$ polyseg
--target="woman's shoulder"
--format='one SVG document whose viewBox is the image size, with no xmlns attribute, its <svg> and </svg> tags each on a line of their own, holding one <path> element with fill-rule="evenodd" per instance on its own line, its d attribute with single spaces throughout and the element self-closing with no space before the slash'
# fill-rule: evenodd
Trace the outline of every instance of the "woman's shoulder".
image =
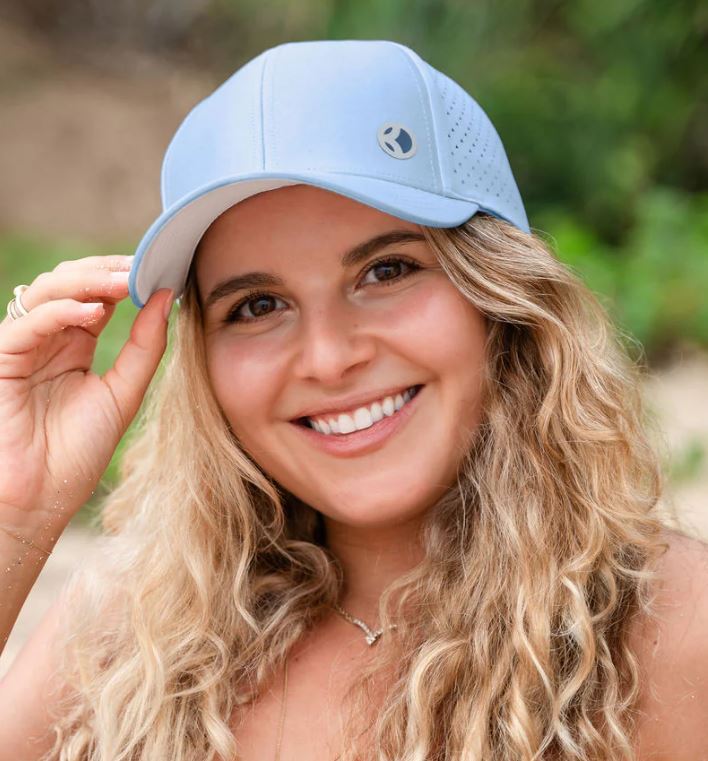
<svg viewBox="0 0 708 761">
<path fill-rule="evenodd" d="M 667 528 L 664 537 L 668 548 L 659 561 L 653 592 L 654 616 L 635 619 L 628 643 L 638 658 L 641 677 L 638 725 L 638 759 L 682 761 L 708 757 L 708 543 Z"/>
</svg>

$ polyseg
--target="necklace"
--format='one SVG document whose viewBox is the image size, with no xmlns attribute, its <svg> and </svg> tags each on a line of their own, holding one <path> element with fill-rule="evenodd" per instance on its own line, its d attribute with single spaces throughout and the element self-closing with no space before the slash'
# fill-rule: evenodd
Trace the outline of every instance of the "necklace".
<svg viewBox="0 0 708 761">
<path fill-rule="evenodd" d="M 335 602 L 334 609 L 347 620 L 358 627 L 364 632 L 366 641 L 369 646 L 374 645 L 382 634 L 385 629 L 380 629 L 373 631 L 360 619 L 351 615 Z M 280 761 L 280 753 L 282 741 L 285 714 L 288 683 L 288 661 L 286 657 L 284 668 L 283 689 L 279 724 L 274 761 Z M 387 629 L 397 628 L 397 624 L 391 624 Z"/>
<path fill-rule="evenodd" d="M 336 603 L 335 603 L 334 607 L 343 617 L 360 628 L 364 631 L 367 644 L 370 646 L 374 644 L 385 630 L 380 629 L 373 631 L 360 619 L 350 615 Z M 397 624 L 393 624 L 388 627 L 390 629 L 397 628 Z"/>
</svg>

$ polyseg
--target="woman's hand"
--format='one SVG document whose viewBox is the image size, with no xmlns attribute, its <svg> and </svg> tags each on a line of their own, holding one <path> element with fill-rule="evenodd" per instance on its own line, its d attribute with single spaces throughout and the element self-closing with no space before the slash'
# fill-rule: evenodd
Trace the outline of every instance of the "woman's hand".
<svg viewBox="0 0 708 761">
<path fill-rule="evenodd" d="M 128 339 L 110 370 L 100 377 L 91 371 L 97 340 L 115 310 L 116 303 L 128 296 L 128 276 L 132 260 L 131 256 L 94 256 L 62 262 L 50 272 L 41 273 L 20 296 L 29 313 L 16 320 L 6 317 L 0 324 L 0 517 L 5 525 L 63 528 L 93 493 L 117 446 L 137 412 L 167 345 L 167 289 L 154 293 L 135 318 Z"/>
</svg>

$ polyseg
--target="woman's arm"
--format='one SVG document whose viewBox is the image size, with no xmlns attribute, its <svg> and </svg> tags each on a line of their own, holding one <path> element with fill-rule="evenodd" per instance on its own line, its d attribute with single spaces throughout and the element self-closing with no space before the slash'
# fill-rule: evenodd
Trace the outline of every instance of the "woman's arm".
<svg viewBox="0 0 708 761">
<path fill-rule="evenodd" d="M 0 683 L 0 759 L 31 761 L 39 758 L 52 747 L 54 737 L 49 731 L 51 723 L 50 712 L 54 705 L 56 696 L 54 678 L 56 673 L 57 655 L 54 647 L 64 612 L 65 587 L 47 612 L 14 660 L 9 670 Z"/>
</svg>

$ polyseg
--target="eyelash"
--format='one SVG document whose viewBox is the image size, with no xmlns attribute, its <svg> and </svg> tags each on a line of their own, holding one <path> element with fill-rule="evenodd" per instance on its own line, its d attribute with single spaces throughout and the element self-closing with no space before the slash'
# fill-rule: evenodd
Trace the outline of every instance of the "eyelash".
<svg viewBox="0 0 708 761">
<path fill-rule="evenodd" d="M 383 286 L 399 282 L 412 274 L 422 267 L 413 260 L 406 257 L 398 256 L 391 256 L 375 260 L 364 272 L 362 278 L 370 272 L 380 266 L 389 264 L 402 263 L 409 267 L 409 271 L 405 274 L 376 283 L 369 284 Z M 269 317 L 272 313 L 244 319 L 236 317 L 243 306 L 252 301 L 262 298 L 278 298 L 269 293 L 261 291 L 262 292 L 252 292 L 246 296 L 231 308 L 222 322 L 233 324 L 237 323 L 250 324 Z"/>
</svg>

